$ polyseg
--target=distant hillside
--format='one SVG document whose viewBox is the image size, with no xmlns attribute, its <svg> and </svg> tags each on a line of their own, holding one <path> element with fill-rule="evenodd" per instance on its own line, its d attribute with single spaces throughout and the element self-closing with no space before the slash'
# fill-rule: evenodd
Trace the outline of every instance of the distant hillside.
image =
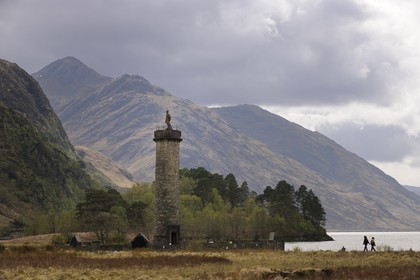
<svg viewBox="0 0 420 280">
<path fill-rule="evenodd" d="M 120 164 L 133 174 L 136 180 L 150 181 L 154 180 L 155 146 L 153 140 L 153 131 L 164 124 L 164 115 L 166 110 L 170 110 L 172 117 L 172 125 L 182 131 L 181 154 L 181 167 L 204 167 L 209 171 L 224 174 L 233 173 L 239 182 L 247 181 L 251 190 L 260 192 L 268 185 L 275 186 L 279 180 L 286 180 L 297 188 L 302 184 L 313 190 L 321 199 L 327 213 L 327 228 L 339 230 L 411 230 L 420 228 L 420 200 L 412 196 L 393 179 L 361 158 L 347 151 L 337 144 L 319 133 L 309 131 L 282 118 L 254 106 L 236 106 L 223 109 L 210 109 L 172 95 L 138 75 L 123 75 L 99 84 L 96 89 L 89 88 L 84 92 L 74 94 L 61 109 L 55 108 L 72 142 L 101 152 Z M 66 67 L 76 64 L 83 68 L 89 68 L 71 57 L 53 63 L 61 66 L 47 67 L 34 74 L 35 78 L 42 72 L 44 85 L 53 82 L 51 77 L 71 76 L 73 67 Z M 60 92 L 66 92 L 67 84 L 56 85 L 57 92 L 45 92 L 52 100 L 58 96 Z M 88 71 L 79 68 L 77 72 Z M 75 80 L 72 76 L 67 80 Z"/>
<path fill-rule="evenodd" d="M 88 172 L 91 176 L 103 186 L 118 189 L 123 191 L 124 189 L 131 188 L 135 182 L 132 175 L 128 171 L 114 163 L 112 160 L 101 153 L 82 146 L 75 146 L 76 152 L 85 163 L 86 163 Z"/>
<path fill-rule="evenodd" d="M 264 143 L 275 153 L 284 155 L 299 162 L 308 168 L 329 179 L 346 187 L 345 191 L 359 191 L 362 186 L 367 184 L 372 187 L 379 183 L 382 188 L 386 186 L 396 188 L 395 192 L 402 191 L 406 196 L 407 194 L 395 179 L 385 174 L 379 169 L 357 155 L 346 150 L 341 146 L 325 136 L 317 132 L 310 131 L 277 115 L 271 113 L 257 106 L 249 105 L 240 105 L 213 109 L 217 113 L 222 116 L 225 121 L 249 137 L 256 139 Z"/>
<path fill-rule="evenodd" d="M 409 191 L 414 193 L 419 196 L 420 196 L 420 187 L 410 186 L 404 186 L 404 188 L 405 188 Z"/>
<path fill-rule="evenodd" d="M 340 186 L 340 190 L 349 196 L 354 204 L 361 204 L 373 219 L 381 220 L 385 217 L 391 218 L 396 217 L 402 220 L 410 220 L 410 217 L 405 217 L 399 213 L 408 213 L 413 211 L 420 214 L 419 199 L 414 197 L 393 178 L 387 175 L 379 169 L 353 153 L 349 152 L 333 141 L 318 132 L 312 132 L 258 107 L 250 105 L 241 105 L 232 107 L 216 108 L 212 109 L 219 114 L 230 124 L 238 129 L 249 137 L 259 140 L 268 146 L 273 152 L 285 155 L 295 160 L 329 180 Z M 416 214 L 412 220 L 413 224 L 419 221 Z M 347 204 L 340 207 L 348 207 Z M 336 208 L 341 206 L 337 203 Z"/>
<path fill-rule="evenodd" d="M 14 64 L 0 59 L 0 216 L 0 235 L 9 230 L 13 231 L 23 218 L 53 209 L 57 210 L 70 208 L 82 197 L 84 189 L 97 185 L 84 170 L 84 163 L 78 159 L 58 118 L 55 114 L 38 84 L 31 76 Z"/>
</svg>

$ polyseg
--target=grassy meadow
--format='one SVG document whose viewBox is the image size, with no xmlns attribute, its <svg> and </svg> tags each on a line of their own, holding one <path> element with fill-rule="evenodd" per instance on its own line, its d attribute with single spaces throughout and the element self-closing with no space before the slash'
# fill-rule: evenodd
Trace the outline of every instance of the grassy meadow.
<svg viewBox="0 0 420 280">
<path fill-rule="evenodd" d="M 408 251 L 399 251 L 369 252 L 353 251 L 339 252 L 325 251 L 303 252 L 299 250 L 289 251 L 255 250 L 203 251 L 154 251 L 149 249 L 114 252 L 105 251 L 91 252 L 41 245 L 35 246 L 0 243 L 0 279 L 155 279 L 305 279 L 420 279 L 420 252 Z"/>
</svg>

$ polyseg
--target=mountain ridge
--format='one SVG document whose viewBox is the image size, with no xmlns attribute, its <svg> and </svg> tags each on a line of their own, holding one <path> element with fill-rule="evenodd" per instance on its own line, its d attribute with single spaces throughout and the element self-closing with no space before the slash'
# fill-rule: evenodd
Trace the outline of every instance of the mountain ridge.
<svg viewBox="0 0 420 280">
<path fill-rule="evenodd" d="M 85 66 L 81 61 L 74 57 L 66 57 L 50 64 L 37 73 L 32 75 L 38 82 L 44 90 L 53 93 L 58 93 L 52 98 L 50 97 L 53 107 L 60 110 L 72 99 L 74 95 L 81 94 L 87 90 L 94 89 L 98 86 L 110 80 L 111 78 L 101 75 L 92 69 Z M 49 79 L 48 83 L 44 82 L 46 73 L 55 73 L 52 77 L 48 74 Z"/>
<path fill-rule="evenodd" d="M 122 83 L 114 84 L 118 78 L 108 80 L 94 89 L 89 88 L 73 95 L 65 109 L 57 107 L 57 112 L 72 142 L 101 152 L 120 164 L 133 174 L 137 180 L 152 181 L 154 176 L 154 154 L 153 131 L 164 123 L 164 112 L 168 109 L 171 113 L 173 126 L 182 131 L 183 139 L 181 146 L 181 167 L 194 168 L 202 166 L 211 171 L 223 174 L 233 173 L 240 181 L 246 180 L 250 186 L 251 190 L 262 191 L 265 186 L 274 185 L 281 180 L 285 180 L 297 188 L 302 184 L 314 190 L 315 194 L 320 197 L 327 213 L 327 228 L 338 230 L 410 230 L 419 229 L 419 201 L 409 197 L 395 180 L 362 159 L 347 151 L 336 143 L 316 132 L 307 133 L 306 129 L 265 111 L 258 107 L 257 113 L 262 114 L 256 124 L 251 126 L 253 120 L 249 119 L 244 122 L 247 126 L 237 123 L 217 109 L 204 107 L 172 95 L 159 87 L 143 82 L 145 87 L 121 87 Z M 290 146 L 277 146 L 269 141 L 280 138 Z M 134 79 L 141 83 L 142 77 L 137 75 L 122 75 L 122 79 Z M 49 77 L 54 77 L 54 73 L 44 72 L 44 83 L 49 84 Z M 380 183 L 383 189 L 380 193 L 371 182 Z M 57 92 L 53 93 L 46 89 L 46 94 L 53 99 L 57 96 Z M 354 165 L 349 167 L 344 163 L 345 159 L 351 159 Z M 249 114 L 255 107 L 244 107 Z M 392 197 L 397 198 L 402 201 L 390 202 Z M 388 199 L 381 199 L 385 194 Z M 245 118 L 238 115 L 239 120 Z"/>
</svg>

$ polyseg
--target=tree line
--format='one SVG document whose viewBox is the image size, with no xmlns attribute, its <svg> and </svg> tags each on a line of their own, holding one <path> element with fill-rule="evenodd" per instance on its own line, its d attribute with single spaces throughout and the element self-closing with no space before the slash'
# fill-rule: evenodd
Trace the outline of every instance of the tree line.
<svg viewBox="0 0 420 280">
<path fill-rule="evenodd" d="M 267 240 L 270 233 L 275 231 L 275 238 L 279 240 L 291 241 L 306 240 L 329 240 L 324 228 L 326 220 L 325 212 L 318 197 L 312 191 L 303 185 L 297 190 L 285 181 L 279 181 L 275 187 L 267 186 L 261 195 L 250 191 L 247 182 L 239 184 L 233 174 L 224 175 L 209 172 L 203 167 L 189 169 L 185 168 L 180 170 L 180 203 L 179 207 L 181 218 L 181 237 L 186 240 Z M 153 237 L 155 209 L 154 183 L 137 183 L 126 192 L 120 193 L 114 189 L 101 189 L 93 188 L 85 190 L 85 198 L 73 210 L 55 214 L 49 213 L 32 220 L 30 229 L 34 230 L 34 223 L 40 220 L 57 220 L 55 228 L 45 229 L 38 225 L 38 231 L 94 231 L 101 242 L 123 242 L 127 232 L 141 232 L 147 236 Z"/>
<path fill-rule="evenodd" d="M 326 220 L 326 214 L 319 199 L 312 191 L 303 185 L 297 190 L 285 181 L 279 181 L 275 187 L 267 186 L 261 195 L 250 191 L 247 182 L 238 184 L 234 175 L 230 174 L 225 176 L 215 173 L 211 173 L 202 167 L 192 169 L 181 169 L 180 174 L 180 207 L 182 218 L 182 237 L 193 239 L 197 238 L 204 239 L 227 240 L 237 239 L 246 240 L 266 240 L 271 232 L 275 232 L 276 239 L 289 241 L 306 240 L 325 240 L 329 239 L 324 228 Z"/>
</svg>

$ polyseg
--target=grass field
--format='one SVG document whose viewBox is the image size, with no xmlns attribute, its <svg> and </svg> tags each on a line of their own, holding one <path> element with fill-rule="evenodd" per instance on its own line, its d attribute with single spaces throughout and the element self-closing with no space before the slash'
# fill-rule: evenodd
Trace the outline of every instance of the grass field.
<svg viewBox="0 0 420 280">
<path fill-rule="evenodd" d="M 215 251 L 167 251 L 139 250 L 115 252 L 100 251 L 96 252 L 88 252 L 69 249 L 59 249 L 53 246 L 0 245 L 0 279 L 154 279 L 287 279 L 420 279 L 420 252 L 407 251 L 395 252 L 372 252 L 366 253 L 353 251 L 345 252 L 318 251 L 314 252 L 257 250 Z"/>
</svg>

